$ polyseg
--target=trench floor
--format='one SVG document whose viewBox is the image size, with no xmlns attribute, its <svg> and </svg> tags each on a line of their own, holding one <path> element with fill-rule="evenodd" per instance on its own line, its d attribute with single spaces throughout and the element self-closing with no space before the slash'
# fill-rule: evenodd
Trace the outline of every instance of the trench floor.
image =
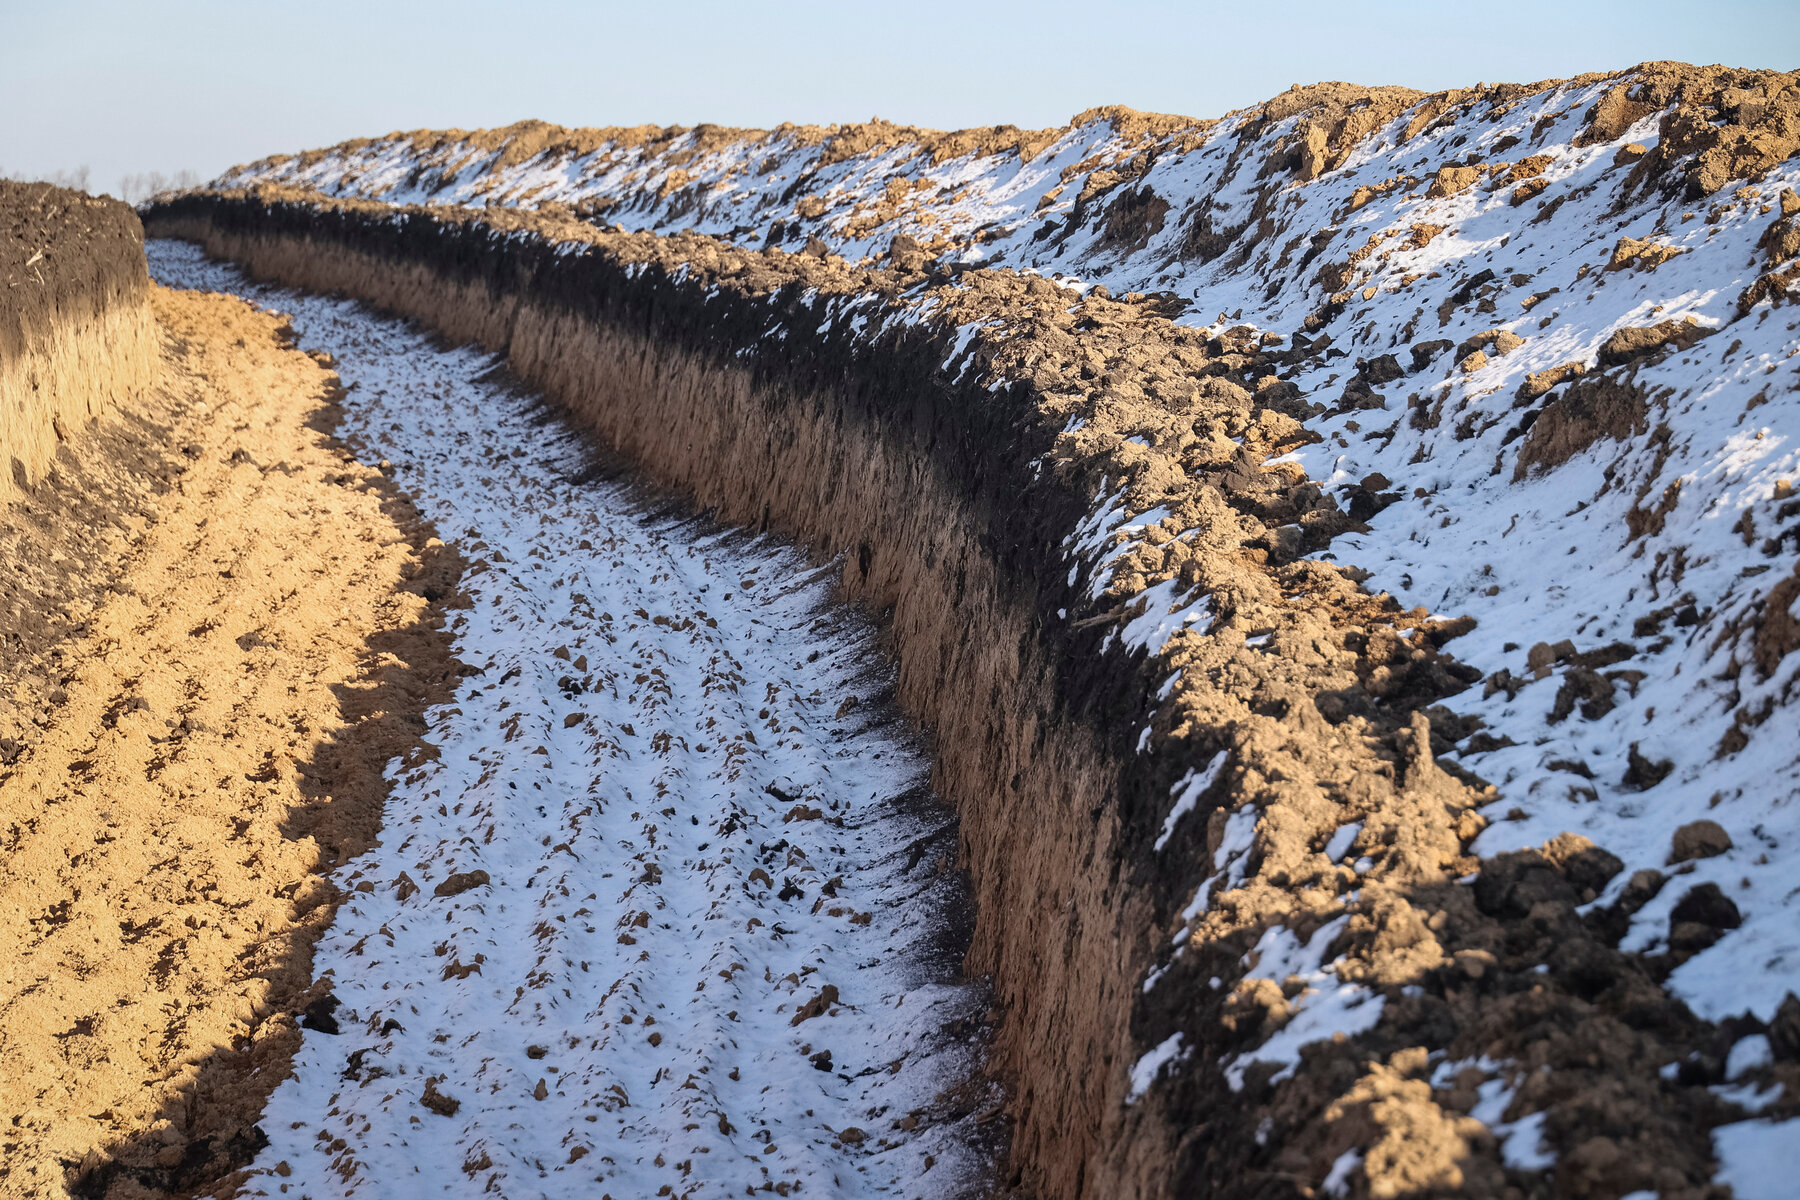
<svg viewBox="0 0 1800 1200">
<path fill-rule="evenodd" d="M 993 1101 L 975 1084 L 982 991 L 957 977 L 959 914 L 966 906 L 949 814 L 929 795 L 924 747 L 887 699 L 891 681 L 867 621 L 831 601 L 833 570 L 774 540 L 721 529 L 601 469 L 584 441 L 474 348 L 453 348 L 349 301 L 260 288 L 184 243 L 151 242 L 151 273 L 165 285 L 232 292 L 291 314 L 303 347 L 328 350 L 348 391 L 340 434 L 392 479 L 469 562 L 449 628 L 466 677 L 451 702 L 427 711 L 429 754 L 390 764 L 393 787 L 378 843 L 333 876 L 348 895 L 318 947 L 313 970 L 330 985 L 260 1123 L 270 1142 L 251 1163 L 247 1195 L 490 1194 L 512 1196 L 955 1195 L 984 1171 L 972 1130 Z"/>
</svg>

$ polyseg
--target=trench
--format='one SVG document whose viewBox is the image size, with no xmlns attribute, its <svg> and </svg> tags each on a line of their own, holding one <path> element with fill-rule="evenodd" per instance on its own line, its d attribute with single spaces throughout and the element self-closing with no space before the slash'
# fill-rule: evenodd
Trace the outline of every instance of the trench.
<svg viewBox="0 0 1800 1200">
<path fill-rule="evenodd" d="M 1087 581 L 1070 570 L 1066 537 L 1090 511 L 1088 487 L 1041 470 L 1057 429 L 1042 420 L 1031 388 L 992 390 L 973 373 L 945 369 L 956 331 L 900 324 L 869 335 L 798 277 L 721 288 L 679 258 L 687 247 L 646 236 L 615 254 L 435 213 L 391 221 L 384 212 L 197 196 L 158 206 L 145 216 L 150 235 L 194 242 L 254 280 L 353 298 L 495 355 L 634 471 L 728 524 L 778 532 L 840 566 L 841 593 L 878 616 L 895 665 L 895 701 L 933 734 L 930 785 L 957 813 L 955 864 L 967 873 L 975 915 L 963 972 L 991 988 L 986 1074 L 1006 1085 L 1005 1103 L 975 1114 L 1006 1143 L 996 1183 L 1021 1195 L 1162 1195 L 1196 1129 L 1132 1090 L 1131 1066 L 1143 1056 L 1144 979 L 1161 939 L 1159 909 L 1178 907 L 1177 886 L 1134 850 L 1152 839 L 1183 767 L 1176 758 L 1137 752 L 1157 687 L 1140 656 L 1101 653 L 1104 630 L 1068 628 L 1060 613 L 1085 603 Z"/>
<path fill-rule="evenodd" d="M 452 702 L 428 711 L 427 755 L 394 764 L 381 841 L 335 875 L 346 897 L 313 962 L 330 995 L 310 1008 L 292 1076 L 274 1090 L 260 1126 L 269 1141 L 249 1164 L 248 1195 L 499 1191 L 509 1195 L 959 1194 L 983 1188 L 993 1169 L 998 1091 L 982 1078 L 984 988 L 961 977 L 972 899 L 955 862 L 955 819 L 930 793 L 926 744 L 895 704 L 895 679 L 872 621 L 834 600 L 835 564 L 774 539 L 717 525 L 632 481 L 478 348 L 453 348 L 347 300 L 262 288 L 183 243 L 150 242 L 151 273 L 168 285 L 233 292 L 290 312 L 303 346 L 332 353 L 346 388 L 343 431 L 471 561 L 451 629 L 466 678 Z"/>
</svg>

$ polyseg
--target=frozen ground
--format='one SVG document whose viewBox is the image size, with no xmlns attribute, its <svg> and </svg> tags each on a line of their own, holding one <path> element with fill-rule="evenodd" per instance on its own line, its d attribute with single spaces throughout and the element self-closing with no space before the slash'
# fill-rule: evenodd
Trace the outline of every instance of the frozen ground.
<svg viewBox="0 0 1800 1200">
<path fill-rule="evenodd" d="M 471 349 L 444 350 L 419 331 L 346 302 L 258 288 L 183 243 L 151 242 L 152 274 L 169 285 L 231 291 L 291 312 L 304 347 L 330 350 L 349 392 L 343 433 L 389 471 L 472 562 L 463 582 L 472 604 L 453 618 L 457 654 L 475 672 L 426 733 L 439 756 L 396 778 L 380 846 L 345 867 L 337 882 L 352 892 L 317 954 L 340 1005 L 306 1039 L 261 1122 L 272 1143 L 253 1163 L 250 1195 L 724 1196 L 765 1190 L 778 1194 L 954 1196 L 982 1172 L 970 1112 L 993 1101 L 967 1085 L 980 1051 L 966 1036 L 983 996 L 957 979 L 959 887 L 948 816 L 929 795 L 918 739 L 893 716 L 869 626 L 830 604 L 830 577 L 786 545 L 718 530 L 597 475 L 581 442 Z"/>
<path fill-rule="evenodd" d="M 1768 78 L 1681 107 L 1637 103 L 1649 71 L 1407 99 L 1351 98 L 1334 115 L 1279 100 L 1209 122 L 1145 120 L 1092 111 L 1028 148 L 943 149 L 895 130 L 849 130 L 841 146 L 792 128 L 727 138 L 704 130 L 533 152 L 467 135 L 382 138 L 237 169 L 220 186 L 276 181 L 400 203 L 567 204 L 628 229 L 693 230 L 752 246 L 808 244 L 876 267 L 897 233 L 948 259 L 1042 274 L 1071 289 L 1166 295 L 1183 324 L 1303 350 L 1254 384 L 1280 385 L 1315 440 L 1291 456 L 1340 506 L 1377 493 L 1380 506 L 1318 556 L 1368 571 L 1367 589 L 1476 626 L 1450 648 L 1486 679 L 1445 702 L 1459 718 L 1451 756 L 1498 788 L 1473 851 L 1487 856 L 1580 832 L 1625 864 L 1593 905 L 1610 906 L 1642 871 L 1669 878 L 1633 916 L 1622 947 L 1654 956 L 1678 949 L 1668 989 L 1706 1019 L 1771 1018 L 1786 995 L 1800 992 L 1800 898 L 1792 868 L 1800 833 L 1799 655 L 1781 629 L 1800 615 L 1794 578 L 1800 550 L 1800 309 L 1771 302 L 1769 282 L 1800 249 L 1800 161 L 1789 156 L 1751 178 L 1684 176 L 1709 138 L 1750 140 L 1791 80 Z M 1380 1015 L 1325 960 L 1328 939 L 1279 936 L 1252 973 L 1293 972 L 1309 982 L 1296 1021 L 1246 1057 L 1293 1063 L 1303 1043 L 1362 1028 Z M 1102 493 L 1077 547 L 1098 597 L 1150 514 L 1121 511 Z M 1239 809 L 1186 916 L 1202 912 L 1255 873 L 1249 850 L 1267 813 Z M 1720 1128 L 1721 1176 L 1749 1196 L 1767 1150 L 1793 1128 L 1754 1119 Z M 1637 408 L 1528 461 L 1536 421 L 1579 423 L 1594 394 L 1571 385 L 1614 384 Z M 1723 936 L 1697 952 L 1673 946 L 1681 901 L 1706 884 L 1729 902 Z M 1175 628 L 1207 619 L 1206 599 L 1167 585 L 1131 633 L 1154 653 Z M 1482 1109 L 1516 1163 L 1539 1161 L 1536 1125 L 1491 1103 Z M 1344 825 L 1329 852 L 1379 882 L 1382 867 L 1357 824 Z M 1173 1040 L 1148 1053 L 1133 1076 L 1134 1097 L 1190 1060 Z M 1675 832 L 1697 821 L 1716 822 L 1730 845 L 1676 862 Z M 1522 1066 L 1482 1061 L 1494 1097 L 1513 1094 Z M 1665 133 L 1676 139 L 1662 177 L 1636 169 L 1662 152 Z M 1773 1094 L 1736 1097 L 1753 1119 Z"/>
</svg>

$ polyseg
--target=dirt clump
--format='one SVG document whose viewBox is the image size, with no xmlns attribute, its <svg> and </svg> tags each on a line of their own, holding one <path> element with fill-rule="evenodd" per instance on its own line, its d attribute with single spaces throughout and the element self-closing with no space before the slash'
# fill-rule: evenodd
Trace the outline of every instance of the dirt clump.
<svg viewBox="0 0 1800 1200">
<path fill-rule="evenodd" d="M 1577 361 L 1562 364 L 1545 370 L 1529 373 L 1516 392 L 1516 399 L 1523 401 L 1533 400 L 1547 393 L 1562 383 L 1585 374 L 1588 369 L 1585 363 Z"/>
<path fill-rule="evenodd" d="M 487 871 L 478 869 L 474 871 L 453 873 L 436 886 L 433 893 L 437 898 L 452 897 L 481 886 L 486 886 L 491 882 Z"/>
<path fill-rule="evenodd" d="M 1688 251 L 1684 248 L 1671 246 L 1648 239 L 1637 239 L 1626 236 L 1619 239 L 1604 270 L 1616 271 L 1632 268 L 1643 270 L 1652 270 L 1663 263 Z"/>
<path fill-rule="evenodd" d="M 1598 367 L 1605 368 L 1627 364 L 1668 349 L 1681 353 L 1714 331 L 1689 318 L 1682 321 L 1669 320 L 1647 326 L 1625 327 L 1615 330 L 1602 345 L 1598 354 Z"/>
<path fill-rule="evenodd" d="M 1513 478 L 1522 482 L 1534 468 L 1548 469 L 1562 464 L 1604 438 L 1622 441 L 1647 430 L 1648 400 L 1643 387 L 1605 375 L 1581 377 L 1543 407 L 1521 445 Z"/>
<path fill-rule="evenodd" d="M 1441 167 L 1436 173 L 1426 195 L 1430 199 L 1452 196 L 1468 189 L 1478 181 L 1482 173 L 1480 168 L 1473 166 L 1452 165 Z"/>
<path fill-rule="evenodd" d="M 427 753 L 416 722 L 425 704 L 448 695 L 453 676 L 439 608 L 454 595 L 456 564 L 380 474 L 362 467 L 332 436 L 337 378 L 294 349 L 284 320 L 233 299 L 155 289 L 150 295 L 162 347 L 156 387 L 71 444 L 83 471 L 98 472 L 119 447 L 136 447 L 110 470 L 145 482 L 100 493 L 92 509 L 118 524 L 119 536 L 96 547 L 78 619 L 29 622 L 11 640 L 29 653 L 5 661 L 0 696 L 30 715 L 33 736 L 0 764 L 0 978 L 13 982 L 0 1003 L 0 1108 L 14 1118 L 0 1129 L 0 1191 L 35 1195 L 134 1196 L 210 1189 L 257 1151 L 262 1102 L 287 1072 L 302 1016 L 316 999 L 310 948 L 335 911 L 335 889 L 323 873 L 370 844 L 379 826 L 388 760 Z M 47 604 L 67 592 L 44 587 L 28 598 Z M 47 707 L 36 701 L 44 679 L 55 684 Z"/>
<path fill-rule="evenodd" d="M 1673 865 L 1700 858 L 1717 856 L 1730 850 L 1733 844 L 1729 834 L 1716 822 L 1704 819 L 1685 824 L 1677 829 L 1673 837 L 1669 864 Z"/>
<path fill-rule="evenodd" d="M 1583 145 L 1615 140 L 1639 120 L 1660 112 L 1657 143 L 1632 166 L 1626 187 L 1661 186 L 1682 191 L 1690 201 L 1711 194 L 1735 179 L 1753 179 L 1800 151 L 1800 73 L 1699 66 L 1672 62 L 1650 62 L 1632 69 L 1590 109 L 1588 130 L 1576 140 Z"/>
<path fill-rule="evenodd" d="M 1766 679 L 1773 674 L 1783 658 L 1796 649 L 1800 649 L 1800 620 L 1793 615 L 1792 608 L 1800 596 L 1800 565 L 1797 565 L 1793 574 L 1777 583 L 1763 600 L 1763 610 L 1753 642 L 1753 659 L 1761 676 Z"/>
</svg>

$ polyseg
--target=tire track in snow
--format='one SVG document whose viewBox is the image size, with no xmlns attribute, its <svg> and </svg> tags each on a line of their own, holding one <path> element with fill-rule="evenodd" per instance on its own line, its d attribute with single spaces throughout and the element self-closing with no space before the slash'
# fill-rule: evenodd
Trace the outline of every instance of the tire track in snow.
<svg viewBox="0 0 1800 1200">
<path fill-rule="evenodd" d="M 339 874 L 351 894 L 319 948 L 314 971 L 333 978 L 336 1034 L 311 1030 L 261 1123 L 271 1142 L 253 1163 L 249 1195 L 438 1194 L 553 1196 L 956 1194 L 984 1174 L 971 1111 L 994 1099 L 970 1084 L 980 1053 L 968 1036 L 984 997 L 957 978 L 952 921 L 967 901 L 956 873 L 940 869 L 955 845 L 947 814 L 929 800 L 918 742 L 892 718 L 869 626 L 829 605 L 831 569 L 811 570 L 798 551 L 654 508 L 628 485 L 593 481 L 583 443 L 532 400 L 493 380 L 492 359 L 471 349 L 441 350 L 421 331 L 342 301 L 258 288 L 182 243 L 151 243 L 152 272 L 165 284 L 234 291 L 291 310 L 304 345 L 331 350 L 350 393 L 343 433 L 394 462 L 392 474 L 473 562 L 463 581 L 473 605 L 453 620 L 459 656 L 479 673 L 430 720 L 438 757 L 397 776 L 380 845 Z"/>
</svg>

